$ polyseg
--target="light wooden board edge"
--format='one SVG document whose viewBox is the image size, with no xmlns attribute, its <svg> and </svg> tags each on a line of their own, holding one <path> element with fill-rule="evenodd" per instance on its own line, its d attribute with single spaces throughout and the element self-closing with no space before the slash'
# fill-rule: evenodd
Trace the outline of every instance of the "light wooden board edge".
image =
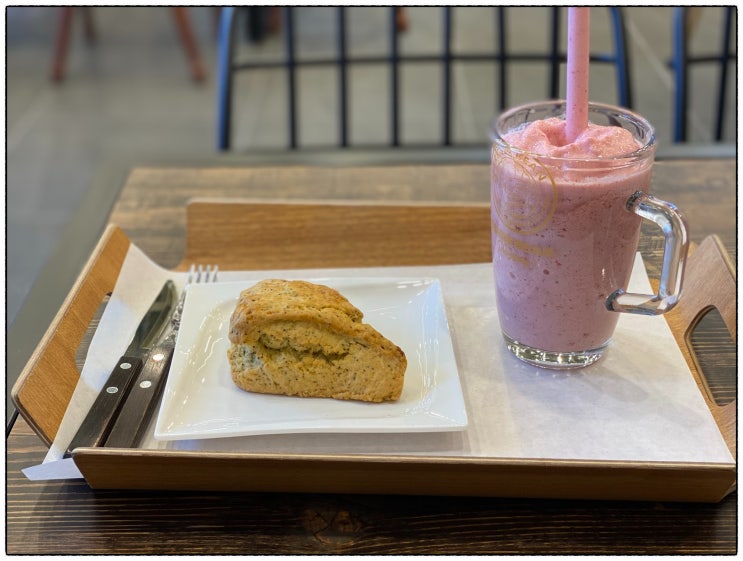
<svg viewBox="0 0 743 561">
<path fill-rule="evenodd" d="M 737 340 L 736 314 L 737 308 L 736 272 L 734 264 L 725 250 L 721 241 L 717 236 L 709 236 L 689 254 L 683 283 L 682 294 L 678 305 L 668 313 L 666 318 L 677 342 L 688 364 L 703 397 L 714 418 L 733 457 L 737 458 L 737 400 L 721 406 L 716 403 L 710 391 L 691 343 L 691 336 L 702 317 L 712 308 L 717 308 L 733 340 Z"/>
<path fill-rule="evenodd" d="M 459 204 L 447 205 L 419 202 L 398 204 L 327 201 L 206 200 L 191 200 L 187 208 L 187 224 L 185 255 L 179 269 L 195 262 L 214 263 L 224 270 L 237 269 L 259 270 L 295 268 L 331 268 L 427 265 L 486 262 L 491 261 L 491 244 L 489 236 L 477 236 L 481 232 L 489 232 L 490 206 L 486 204 Z"/>
<path fill-rule="evenodd" d="M 100 303 L 108 292 L 112 291 L 130 244 L 129 240 L 122 230 L 114 226 L 109 226 L 96 246 L 68 295 L 12 388 L 11 396 L 20 414 L 48 446 L 52 444 L 80 375 L 75 362 L 75 353 Z"/>
<path fill-rule="evenodd" d="M 736 477 L 734 465 L 674 463 L 577 461 L 540 459 L 338 455 L 209 453 L 159 450 L 136 451 L 100 448 L 83 448 L 74 453 L 75 462 L 92 488 L 266 492 L 338 493 L 365 493 L 406 495 L 481 496 L 531 498 L 719 502 L 730 492 Z"/>
</svg>

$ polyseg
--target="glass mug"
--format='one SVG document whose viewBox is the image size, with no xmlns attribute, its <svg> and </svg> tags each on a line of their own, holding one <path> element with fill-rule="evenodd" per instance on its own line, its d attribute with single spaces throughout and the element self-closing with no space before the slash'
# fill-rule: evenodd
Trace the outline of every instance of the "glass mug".
<svg viewBox="0 0 743 561">
<path fill-rule="evenodd" d="M 492 126 L 491 205 L 492 251 L 497 304 L 502 332 L 510 351 L 524 362 L 547 368 L 579 368 L 593 363 L 602 357 L 618 322 L 618 312 L 658 315 L 670 310 L 678 301 L 688 247 L 688 235 L 684 218 L 673 205 L 648 195 L 656 146 L 654 129 L 644 118 L 619 107 L 589 103 L 589 121 L 597 125 L 620 126 L 631 132 L 642 148 L 617 157 L 565 158 L 538 155 L 509 145 L 503 138 L 508 131 L 536 120 L 565 116 L 565 101 L 546 101 L 516 107 L 503 113 Z M 659 292 L 654 295 L 625 293 L 635 258 L 643 218 L 654 222 L 664 231 L 665 245 Z"/>
</svg>

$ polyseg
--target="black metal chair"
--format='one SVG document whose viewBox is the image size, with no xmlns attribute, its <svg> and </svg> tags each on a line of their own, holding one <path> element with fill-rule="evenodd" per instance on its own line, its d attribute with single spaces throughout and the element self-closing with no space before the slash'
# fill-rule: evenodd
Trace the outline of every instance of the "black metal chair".
<svg viewBox="0 0 743 561">
<path fill-rule="evenodd" d="M 337 148 L 350 147 L 348 108 L 348 67 L 354 64 L 388 64 L 390 71 L 390 132 L 387 146 L 396 147 L 401 146 L 399 106 L 399 68 L 401 63 L 440 63 L 443 69 L 442 92 L 442 128 L 440 137 L 433 142 L 432 146 L 451 146 L 454 142 L 452 131 L 452 91 L 451 66 L 454 61 L 491 61 L 498 65 L 498 108 L 502 110 L 508 105 L 506 72 L 509 64 L 517 62 L 546 62 L 550 73 L 548 97 L 555 98 L 559 97 L 560 77 L 560 65 L 566 61 L 566 54 L 561 47 L 559 7 L 552 7 L 549 53 L 515 52 L 508 49 L 508 11 L 506 7 L 494 7 L 496 38 L 495 50 L 483 53 L 456 53 L 452 51 L 452 7 L 441 7 L 443 38 L 441 53 L 429 55 L 404 55 L 399 52 L 396 8 L 390 8 L 388 22 L 389 52 L 381 56 L 350 56 L 347 47 L 347 7 L 336 7 L 337 51 L 335 57 L 309 60 L 298 60 L 296 55 L 294 7 L 284 8 L 285 51 L 283 60 L 267 62 L 235 61 L 236 22 L 237 16 L 236 7 L 222 8 L 219 32 L 217 86 L 217 148 L 223 151 L 231 149 L 233 90 L 233 75 L 240 71 L 280 68 L 286 68 L 288 83 L 288 148 L 293 149 L 299 148 L 297 129 L 297 88 L 296 73 L 300 66 L 336 66 L 339 74 L 339 126 Z M 612 53 L 591 54 L 591 63 L 614 64 L 616 69 L 617 104 L 629 108 L 633 106 L 629 57 L 622 8 L 610 7 L 609 11 L 614 49 Z"/>
<path fill-rule="evenodd" d="M 688 50 L 690 7 L 678 7 L 673 10 L 673 58 L 671 63 L 674 73 L 674 115 L 673 136 L 674 142 L 687 142 L 688 134 L 687 119 L 689 103 L 689 80 L 690 66 L 698 64 L 716 64 L 719 68 L 720 76 L 718 84 L 716 114 L 713 136 L 715 141 L 723 140 L 726 93 L 728 74 L 730 63 L 737 63 L 737 54 L 731 48 L 732 25 L 736 12 L 736 7 L 731 6 L 722 8 L 723 12 L 721 35 L 721 42 L 719 52 L 692 55 Z"/>
</svg>

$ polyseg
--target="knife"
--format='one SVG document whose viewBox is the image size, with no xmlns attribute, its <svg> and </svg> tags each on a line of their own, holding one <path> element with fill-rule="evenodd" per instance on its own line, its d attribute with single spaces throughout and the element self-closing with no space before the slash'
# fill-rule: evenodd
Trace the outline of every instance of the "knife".
<svg viewBox="0 0 743 561">
<path fill-rule="evenodd" d="M 153 348 L 137 378 L 132 385 L 131 390 L 116 419 L 109 435 L 105 442 L 105 447 L 128 448 L 136 447 L 148 427 L 169 371 L 169 367 L 173 356 L 186 294 L 184 289 L 169 324 L 165 329 L 158 342 Z"/>
<path fill-rule="evenodd" d="M 116 418 L 136 376 L 141 369 L 150 350 L 167 324 L 175 302 L 176 290 L 173 281 L 167 281 L 140 322 L 130 343 L 124 354 L 119 360 L 90 409 L 67 449 L 65 456 L 70 456 L 74 448 L 101 446 L 106 439 L 112 427 L 112 421 Z"/>
</svg>

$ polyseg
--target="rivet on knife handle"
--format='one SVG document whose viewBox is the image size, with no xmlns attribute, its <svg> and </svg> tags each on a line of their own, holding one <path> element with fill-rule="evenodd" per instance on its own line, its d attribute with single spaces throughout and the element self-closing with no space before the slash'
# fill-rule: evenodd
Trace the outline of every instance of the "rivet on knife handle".
<svg viewBox="0 0 743 561">
<path fill-rule="evenodd" d="M 130 390 L 132 382 L 142 367 L 143 363 L 142 358 L 130 356 L 123 356 L 118 362 L 92 406 L 90 410 L 67 449 L 66 456 L 70 455 L 75 448 L 101 446 L 108 436 L 111 428 L 111 421 L 119 412 L 126 396 Z"/>
<path fill-rule="evenodd" d="M 175 349 L 172 340 L 155 347 L 145 363 L 138 377 L 134 382 L 127 398 L 105 443 L 105 447 L 129 448 L 136 447 L 143 436 L 148 426 L 153 412 L 156 407 L 170 364 Z"/>
</svg>

